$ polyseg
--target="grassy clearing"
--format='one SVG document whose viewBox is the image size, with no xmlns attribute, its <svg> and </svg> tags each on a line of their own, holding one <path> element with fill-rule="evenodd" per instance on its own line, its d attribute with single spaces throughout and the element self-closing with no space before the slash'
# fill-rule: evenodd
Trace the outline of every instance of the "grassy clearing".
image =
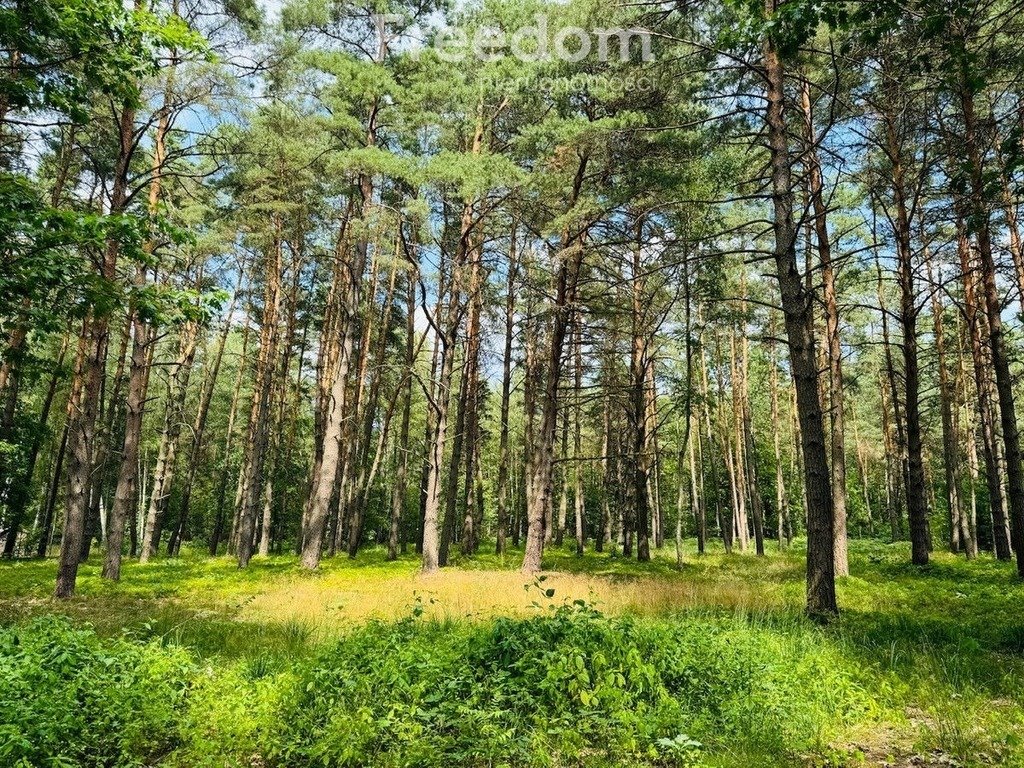
<svg viewBox="0 0 1024 768">
<path fill-rule="evenodd" d="M 165 765 L 468 765 L 1024 765 L 1019 735 L 1024 732 L 1024 588 L 1008 565 L 984 559 L 969 564 L 938 552 L 928 569 L 911 568 L 905 546 L 855 542 L 851 576 L 840 584 L 841 621 L 823 630 L 802 620 L 802 552 L 772 552 L 765 558 L 686 553 L 681 571 L 668 551 L 645 565 L 607 555 L 549 552 L 545 580 L 533 583 L 517 573 L 518 557 L 479 556 L 425 580 L 412 556 L 388 564 L 379 550 L 326 561 L 320 573 L 303 573 L 291 557 L 271 557 L 240 572 L 228 558 L 193 557 L 127 567 L 120 586 L 101 582 L 98 561 L 84 566 L 77 598 L 60 604 L 49 598 L 55 566 L 51 561 L 0 564 L 0 620 L 22 634 L 56 631 L 27 623 L 38 617 L 64 613 L 74 626 L 92 625 L 96 644 L 155 653 L 189 657 L 176 682 L 159 681 L 187 692 L 173 706 L 174 731 L 159 756 L 138 759 Z"/>
</svg>

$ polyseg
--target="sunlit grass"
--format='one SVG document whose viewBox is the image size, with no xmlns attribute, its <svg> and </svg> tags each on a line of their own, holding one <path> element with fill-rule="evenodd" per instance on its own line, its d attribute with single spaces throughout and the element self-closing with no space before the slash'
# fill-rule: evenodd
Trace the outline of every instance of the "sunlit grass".
<svg viewBox="0 0 1024 768">
<path fill-rule="evenodd" d="M 130 626 L 166 615 L 267 624 L 302 624 L 322 634 L 370 619 L 395 619 L 407 615 L 417 603 L 428 617 L 451 619 L 484 619 L 498 615 L 524 615 L 548 606 L 584 600 L 610 615 L 661 616 L 694 609 L 736 613 L 796 614 L 801 610 L 804 592 L 803 551 L 799 546 L 780 552 L 770 544 L 766 558 L 743 552 L 727 555 L 714 544 L 700 557 L 688 541 L 680 569 L 671 544 L 646 563 L 593 551 L 579 558 L 569 549 L 548 548 L 542 587 L 518 570 L 522 553 L 513 550 L 500 558 L 487 550 L 471 558 L 456 558 L 452 566 L 431 577 L 422 576 L 414 553 L 389 563 L 382 548 L 367 548 L 356 557 L 325 558 L 318 572 L 305 572 L 291 554 L 256 559 L 242 571 L 231 557 L 210 558 L 187 550 L 181 558 L 126 564 L 121 582 L 115 585 L 100 578 L 100 559 L 95 556 L 81 567 L 76 598 L 62 603 L 50 597 L 56 566 L 54 560 L 0 562 L 0 622 L 52 611 L 87 618 L 101 629 Z M 859 634 L 866 643 L 884 642 L 884 635 L 914 634 L 935 645 L 966 638 L 993 648 L 1024 651 L 1024 616 L 1019 611 L 1024 589 L 1010 566 L 984 557 L 970 564 L 943 552 L 934 552 L 931 565 L 923 570 L 909 566 L 905 545 L 853 542 L 852 576 L 838 583 L 844 633 Z"/>
<path fill-rule="evenodd" d="M 892 753 L 939 750 L 966 765 L 1012 764 L 1024 721 L 1024 588 L 1011 565 L 984 556 L 970 563 L 944 552 L 933 552 L 931 565 L 923 569 L 910 566 L 908 545 L 853 541 L 851 555 L 852 576 L 838 582 L 841 619 L 826 629 L 812 628 L 803 620 L 804 552 L 800 543 L 782 553 L 772 543 L 764 559 L 749 552 L 726 555 L 716 543 L 701 557 L 688 542 L 679 568 L 671 544 L 646 563 L 594 551 L 577 558 L 571 547 L 546 551 L 543 577 L 535 580 L 520 573 L 521 551 L 497 557 L 486 547 L 473 558 L 460 557 L 434 577 L 422 577 L 415 553 L 387 563 L 383 549 L 368 547 L 355 558 L 325 558 L 318 572 L 305 572 L 291 554 L 254 559 L 244 571 L 229 557 L 210 558 L 187 550 L 180 559 L 126 564 L 120 584 L 102 581 L 98 556 L 82 566 L 77 595 L 69 602 L 51 598 L 56 566 L 53 560 L 0 562 L 0 624 L 52 613 L 66 614 L 108 636 L 124 635 L 187 647 L 202 658 L 238 659 L 246 675 L 262 678 L 374 619 L 399 620 L 414 614 L 452 628 L 490 621 L 499 616 L 532 616 L 581 599 L 606 614 L 685 622 L 737 621 L 739 626 L 764 627 L 797 645 L 811 643 L 865 673 L 873 698 L 885 709 L 834 746 L 845 754 L 863 752 L 867 764 L 880 764 Z M 746 758 L 735 756 L 721 764 L 743 765 Z"/>
<path fill-rule="evenodd" d="M 610 614 L 663 615 L 694 608 L 733 612 L 798 611 L 802 597 L 802 569 L 799 552 L 765 558 L 716 552 L 699 557 L 688 551 L 682 569 L 676 568 L 674 552 L 656 553 L 650 564 L 598 552 L 579 557 L 567 550 L 549 549 L 541 581 L 520 573 L 521 552 L 512 551 L 501 557 L 490 554 L 458 559 L 435 576 L 421 576 L 417 556 L 410 554 L 388 563 L 381 548 L 367 548 L 354 560 L 345 557 L 325 558 L 318 572 L 303 571 L 293 556 L 281 555 L 254 559 L 247 570 L 239 570 L 230 557 L 209 558 L 186 552 L 182 558 L 158 560 L 145 565 L 127 562 L 119 585 L 101 580 L 98 557 L 81 567 L 76 598 L 64 603 L 50 597 L 56 565 L 51 561 L 28 561 L 0 564 L 0 620 L 53 611 L 86 617 L 101 628 L 123 621 L 129 625 L 147 616 L 176 615 L 193 611 L 204 620 L 220 617 L 255 623 L 298 623 L 315 629 L 318 637 L 368 619 L 395 619 L 406 615 L 418 604 L 429 618 L 484 619 L 499 615 L 526 615 L 540 608 L 583 600 Z"/>
</svg>

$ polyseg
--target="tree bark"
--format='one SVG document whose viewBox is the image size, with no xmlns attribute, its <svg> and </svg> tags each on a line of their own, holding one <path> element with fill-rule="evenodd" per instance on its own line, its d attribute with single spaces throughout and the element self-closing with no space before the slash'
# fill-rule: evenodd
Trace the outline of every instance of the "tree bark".
<svg viewBox="0 0 1024 768">
<path fill-rule="evenodd" d="M 1024 474 L 1022 474 L 1020 440 L 1016 415 L 1012 376 L 1006 351 L 1005 338 L 1001 313 L 1002 307 L 997 284 L 990 229 L 990 216 L 985 197 L 985 170 L 976 127 L 974 97 L 966 72 L 960 92 L 960 99 L 964 122 L 964 137 L 970 169 L 970 205 L 978 247 L 981 284 L 989 333 L 988 337 L 1000 416 L 1005 457 L 1011 540 L 1016 556 L 1018 574 L 1024 578 Z"/>
<path fill-rule="evenodd" d="M 120 576 L 123 540 L 126 524 L 133 523 L 138 494 L 138 471 L 144 414 L 151 368 L 150 364 L 150 347 L 152 343 L 152 329 L 134 308 L 132 314 L 132 349 L 129 368 L 125 423 L 118 477 L 110 518 L 102 577 L 118 582 Z"/>
<path fill-rule="evenodd" d="M 844 404 L 842 373 L 842 352 L 836 282 L 836 275 L 827 223 L 827 208 L 824 197 L 824 185 L 817 148 L 809 81 L 802 79 L 801 95 L 804 118 L 804 136 L 807 147 L 806 160 L 808 190 L 813 210 L 813 223 L 822 277 L 822 296 L 825 320 L 825 342 L 828 360 L 828 384 L 831 406 L 829 410 L 833 508 L 834 512 L 834 546 L 835 572 L 837 576 L 849 575 L 847 532 L 847 509 Z"/>
<path fill-rule="evenodd" d="M 358 331 L 358 320 L 368 245 L 364 238 L 360 238 L 352 252 L 352 258 L 344 263 L 338 276 L 341 282 L 338 293 L 343 296 L 343 315 L 336 361 L 331 372 L 329 391 L 326 403 L 322 437 L 318 451 L 321 460 L 314 463 L 309 496 L 304 514 L 305 523 L 303 535 L 302 564 L 306 569 L 316 569 L 319 565 L 340 463 L 346 411 L 350 408 L 347 399 L 353 351 Z M 374 208 L 374 185 L 371 177 L 363 173 L 359 179 L 359 188 L 362 201 L 362 218 L 364 222 L 368 220 Z M 377 119 L 379 103 L 375 100 L 370 112 L 366 141 L 368 147 L 375 147 L 377 140 Z"/>
<path fill-rule="evenodd" d="M 280 213 L 273 216 L 273 238 L 266 254 L 265 282 L 259 344 L 254 385 L 248 423 L 248 439 L 241 481 L 241 494 L 237 526 L 235 532 L 235 545 L 239 568 L 246 568 L 253 554 L 255 545 L 256 516 L 262 495 L 271 419 L 271 403 L 278 337 L 279 314 L 281 302 L 281 289 L 283 234 L 283 225 Z"/>
<path fill-rule="evenodd" d="M 976 555 L 973 534 L 969 529 L 960 491 L 960 457 L 957 445 L 958 433 L 954 418 L 955 389 L 949 375 L 947 362 L 943 316 L 944 307 L 940 297 L 942 275 L 938 275 L 938 283 L 932 265 L 932 258 L 926 247 L 925 258 L 928 279 L 931 284 L 931 303 L 935 344 L 939 374 L 939 392 L 943 447 L 943 460 L 950 529 L 949 550 L 955 554 L 962 550 L 969 560 Z"/>
<path fill-rule="evenodd" d="M 998 560 L 1008 560 L 1012 557 L 999 470 L 994 408 L 991 399 L 988 381 L 988 369 L 981 325 L 983 317 L 979 315 L 980 302 L 976 294 L 976 279 L 973 259 L 965 222 L 958 216 L 957 226 L 958 252 L 964 288 L 964 310 L 970 343 L 976 390 L 978 416 L 982 439 L 986 479 L 993 530 L 993 543 L 996 556 Z"/>
<path fill-rule="evenodd" d="M 405 366 L 407 371 L 403 387 L 402 418 L 397 446 L 396 477 L 391 500 L 391 516 L 387 560 L 392 561 L 398 557 L 400 531 L 403 511 L 406 503 L 408 469 L 411 450 L 409 442 L 413 379 L 412 374 L 415 363 L 415 338 L 416 283 L 418 278 L 418 271 L 415 263 L 411 263 L 407 273 L 406 328 Z"/>
<path fill-rule="evenodd" d="M 885 114 L 886 150 L 892 166 L 892 191 L 896 214 L 893 224 L 896 241 L 897 263 L 897 275 L 901 298 L 899 319 L 902 333 L 905 397 L 904 406 L 907 455 L 906 492 L 913 564 L 925 565 L 929 562 L 928 524 L 921 421 L 920 416 L 920 379 L 917 349 L 917 301 L 911 241 L 909 201 L 902 145 L 891 116 Z"/>
<path fill-rule="evenodd" d="M 527 483 L 527 534 L 522 570 L 526 575 L 540 572 L 544 541 L 544 524 L 551 502 L 555 436 L 557 427 L 559 383 L 561 376 L 564 344 L 570 320 L 570 314 L 576 301 L 578 283 L 582 266 L 586 225 L 574 232 L 567 226 L 562 233 L 561 248 L 556 255 L 558 270 L 555 283 L 555 294 L 543 386 L 539 392 L 540 421 L 533 439 L 528 447 L 530 476 Z M 590 155 L 582 154 L 579 158 L 568 203 L 569 210 L 575 205 L 581 193 Z"/>
<path fill-rule="evenodd" d="M 176 557 L 179 553 L 181 543 L 185 535 L 191 504 L 191 496 L 199 469 L 202 463 L 200 454 L 202 450 L 208 416 L 227 341 L 232 327 L 231 323 L 237 298 L 241 288 L 242 274 L 240 273 L 217 345 L 217 349 L 210 371 L 205 378 L 192 431 L 191 449 L 189 454 L 188 473 L 182 490 L 178 523 L 168 548 L 168 555 Z"/>
<path fill-rule="evenodd" d="M 85 520 L 89 497 L 89 477 L 95 457 L 96 422 L 105 362 L 105 355 L 109 318 L 95 306 L 90 308 L 83 320 L 68 410 L 68 487 L 55 592 L 56 598 L 67 598 L 73 596 L 85 530 Z M 130 163 L 135 149 L 135 107 L 124 105 L 118 117 L 119 150 L 115 167 L 110 203 L 111 214 L 118 214 L 124 211 L 128 198 L 128 176 Z M 110 240 L 104 249 L 99 271 L 101 279 L 112 282 L 115 278 L 120 244 Z"/>
<path fill-rule="evenodd" d="M 511 234 L 506 271 L 507 285 L 505 307 L 505 325 L 499 435 L 499 465 L 497 485 L 497 512 L 496 555 L 504 554 L 506 546 L 506 531 L 510 519 L 508 498 L 509 492 L 510 461 L 509 442 L 509 422 L 512 361 L 512 350 L 514 334 L 514 318 L 516 306 L 515 285 L 519 268 L 517 256 L 517 231 L 514 225 Z"/>
<path fill-rule="evenodd" d="M 177 357 L 169 376 L 164 425 L 153 475 L 153 488 L 143 530 L 140 557 L 140 562 L 147 563 L 158 551 L 164 520 L 169 502 L 180 438 L 185 400 L 198 340 L 198 324 L 190 321 L 181 327 Z"/>
<path fill-rule="evenodd" d="M 770 37 L 764 45 L 764 62 L 767 81 L 767 102 L 766 119 L 770 157 L 775 261 L 783 309 L 801 429 L 807 499 L 807 613 L 813 617 L 825 619 L 838 613 L 835 590 L 833 505 L 818 384 L 812 309 L 797 263 L 795 243 L 797 235 L 793 214 L 794 193 L 791 177 L 791 162 L 784 111 L 785 99 L 783 65 Z M 776 9 L 776 0 L 766 0 L 766 11 L 770 17 Z"/>
</svg>

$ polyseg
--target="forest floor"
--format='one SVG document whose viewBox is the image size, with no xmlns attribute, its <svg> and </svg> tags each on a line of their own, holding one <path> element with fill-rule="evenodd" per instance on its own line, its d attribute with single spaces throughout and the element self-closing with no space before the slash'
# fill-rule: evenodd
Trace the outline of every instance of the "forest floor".
<svg viewBox="0 0 1024 768">
<path fill-rule="evenodd" d="M 802 619 L 803 553 L 799 546 L 781 553 L 771 543 L 766 558 L 713 551 L 698 557 L 688 541 L 679 569 L 671 543 L 647 564 L 595 552 L 578 557 L 569 549 L 550 548 L 545 557 L 546 576 L 534 581 L 518 573 L 519 553 L 459 558 L 435 577 L 421 577 L 413 553 L 387 563 L 380 548 L 325 560 L 319 573 L 303 572 L 292 555 L 256 559 L 243 571 L 228 557 L 211 558 L 188 552 L 181 559 L 126 564 L 120 585 L 101 581 L 98 557 L 82 566 L 77 596 L 70 601 L 52 601 L 53 560 L 0 563 L 0 625 L 23 627 L 39 616 L 69 615 L 73 626 L 90 625 L 99 636 L 185 648 L 199 663 L 281 671 L 293 663 L 324 664 L 324 651 L 370 627 L 401 626 L 414 620 L 442 631 L 442 638 L 474 636 L 503 620 L 526 622 L 583 611 L 629 634 L 634 626 L 673 633 L 683 626 L 695 628 L 694 638 L 681 640 L 676 656 L 695 653 L 697 675 L 750 676 L 773 682 L 744 681 L 687 683 L 692 705 L 716 712 L 691 727 L 703 748 L 666 747 L 648 762 L 610 759 L 612 765 L 858 765 L 923 766 L 1024 765 L 1024 588 L 1011 565 L 984 556 L 970 563 L 938 551 L 925 569 L 911 567 L 907 545 L 854 540 L 851 547 L 851 576 L 839 581 L 840 620 L 822 629 Z M 325 746 L 288 732 L 295 745 L 289 759 L 255 764 L 308 765 Z M 355 754 L 324 765 L 401 764 Z M 235 765 L 204 741 L 208 765 Z M 200 765 L 203 761 L 180 751 L 168 764 Z M 574 760 L 554 761 L 555 765 L 591 764 L 577 746 Z M 760 731 L 775 718 L 785 724 L 775 736 Z M 406 764 L 434 764 L 403 753 Z M 479 756 L 461 760 L 464 765 L 485 764 Z"/>
</svg>

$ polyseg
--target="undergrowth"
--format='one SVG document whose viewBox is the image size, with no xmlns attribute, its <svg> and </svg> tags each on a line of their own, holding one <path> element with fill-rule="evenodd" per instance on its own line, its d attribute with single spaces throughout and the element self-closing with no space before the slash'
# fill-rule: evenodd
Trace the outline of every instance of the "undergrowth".
<svg viewBox="0 0 1024 768">
<path fill-rule="evenodd" d="M 401 616 L 355 621 L 353 584 L 375 589 L 413 570 L 412 563 L 383 564 L 372 551 L 358 568 L 341 561 L 307 577 L 282 560 L 256 564 L 261 575 L 240 574 L 225 562 L 196 559 L 131 568 L 123 585 L 106 585 L 86 575 L 82 596 L 64 604 L 48 600 L 49 562 L 0 566 L 0 766 L 22 768 L 304 768 L 342 766 L 578 767 L 801 766 L 1024 766 L 1020 736 L 1024 731 L 1024 630 L 1016 606 L 1024 592 L 1004 565 L 986 559 L 967 564 L 939 554 L 928 570 L 908 568 L 901 548 L 854 543 L 854 576 L 839 582 L 842 617 L 826 629 L 806 623 L 788 595 L 800 554 L 773 553 L 767 558 L 712 556 L 689 560 L 681 573 L 656 561 L 648 571 L 634 563 L 551 552 L 549 563 L 605 582 L 575 582 L 559 576 L 527 586 L 493 562 L 449 574 L 453 583 L 408 581 L 417 602 Z M 274 620 L 253 618 L 250 607 L 260 594 L 283 595 L 296 583 L 328 593 L 341 582 L 330 601 Z M 442 611 L 449 591 L 476 574 L 488 585 L 518 592 L 491 596 L 516 610 Z M 596 602 L 561 590 L 602 583 Z M 607 597 L 628 590 L 629 601 L 609 604 Z M 718 596 L 743 593 L 745 599 L 715 604 Z M 653 584 L 659 593 L 646 602 L 637 599 Z M 675 590 L 683 597 L 677 605 L 664 598 Z"/>
</svg>

